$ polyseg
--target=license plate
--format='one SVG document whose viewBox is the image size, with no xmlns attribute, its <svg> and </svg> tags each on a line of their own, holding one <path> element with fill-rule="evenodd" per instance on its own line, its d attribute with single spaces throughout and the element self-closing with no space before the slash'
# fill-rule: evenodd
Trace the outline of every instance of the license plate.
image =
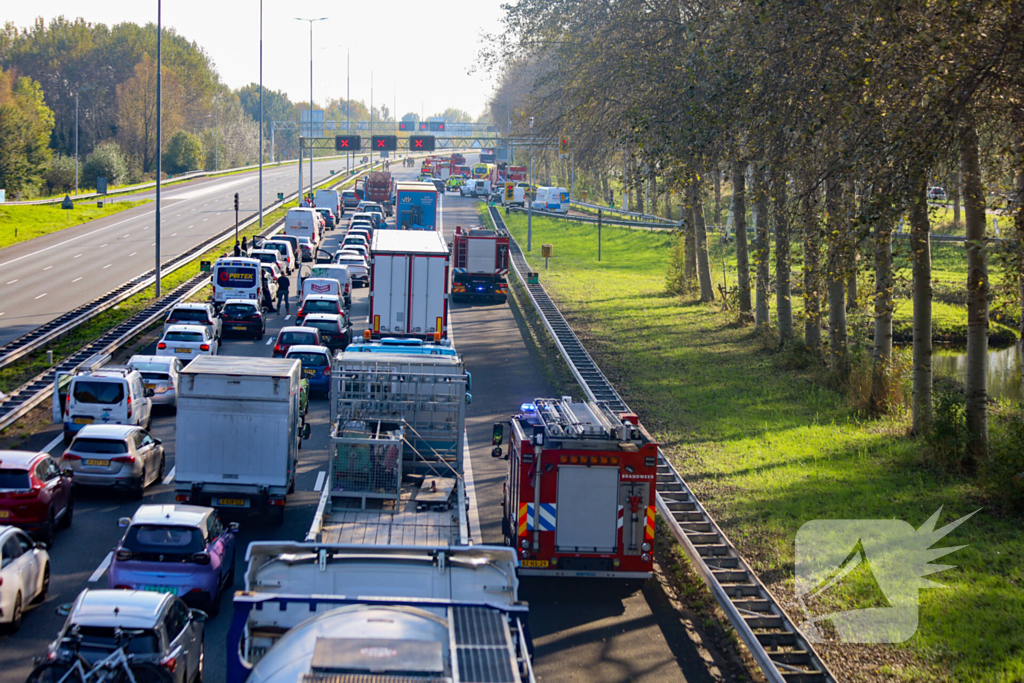
<svg viewBox="0 0 1024 683">
<path fill-rule="evenodd" d="M 5 510 L 0 510 L 0 519 L 5 519 L 9 518 L 10 514 L 9 511 Z"/>
<path fill-rule="evenodd" d="M 96 459 L 87 459 L 84 463 L 88 466 L 108 466 L 110 462 Z"/>
<path fill-rule="evenodd" d="M 75 424 L 92 424 L 94 421 L 94 419 L 90 417 L 77 417 L 73 419 Z"/>
<path fill-rule="evenodd" d="M 549 561 L 545 560 L 521 560 L 521 566 L 526 567 L 543 568 L 547 568 L 549 565 Z"/>
<path fill-rule="evenodd" d="M 174 595 L 178 595 L 178 587 L 172 586 L 148 585 L 140 587 L 140 590 L 148 592 L 153 592 L 168 593 Z"/>
<path fill-rule="evenodd" d="M 156 386 L 154 383 L 147 383 L 144 385 L 146 389 L 151 389 L 155 390 Z"/>
<path fill-rule="evenodd" d="M 243 331 L 247 329 L 246 327 L 241 325 L 237 325 L 232 327 L 233 330 L 238 330 Z"/>
<path fill-rule="evenodd" d="M 247 507 L 247 500 L 243 499 L 225 498 L 214 499 L 214 505 L 237 507 Z"/>
<path fill-rule="evenodd" d="M 176 348 L 175 351 L 177 353 L 183 353 L 188 354 L 192 353 L 193 350 L 188 348 Z"/>
<path fill-rule="evenodd" d="M 314 369 L 306 369 L 303 371 L 305 376 L 311 377 L 315 376 L 316 372 Z"/>
</svg>

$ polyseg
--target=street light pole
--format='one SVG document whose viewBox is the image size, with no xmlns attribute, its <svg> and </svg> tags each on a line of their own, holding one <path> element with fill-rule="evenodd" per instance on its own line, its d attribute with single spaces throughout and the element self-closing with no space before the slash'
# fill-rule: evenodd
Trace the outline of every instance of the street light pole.
<svg viewBox="0 0 1024 683">
<path fill-rule="evenodd" d="M 313 22 L 325 20 L 328 18 L 326 17 L 312 19 L 302 18 L 296 18 L 296 20 L 305 21 L 309 22 L 310 28 L 310 92 L 309 115 L 309 135 L 310 141 L 312 141 L 314 129 L 313 116 Z M 312 194 L 314 182 L 313 175 L 313 151 L 312 142 L 310 144 L 310 194 Z M 300 136 L 299 164 L 301 173 L 302 156 L 301 141 L 301 129 Z M 302 187 L 300 182 L 300 195 L 302 191 Z"/>
<path fill-rule="evenodd" d="M 532 191 L 534 182 L 533 165 L 533 139 L 534 117 L 529 117 L 530 141 L 530 180 L 528 189 Z M 532 209 L 533 197 L 531 196 L 528 206 L 528 224 L 527 247 L 528 252 L 532 250 Z"/>
<path fill-rule="evenodd" d="M 161 295 L 161 201 L 162 137 L 162 0 L 158 0 L 158 29 L 157 52 L 157 110 L 156 133 L 157 140 L 156 157 L 155 227 L 155 294 L 158 299 Z"/>
<path fill-rule="evenodd" d="M 346 133 L 347 135 L 351 135 L 351 111 L 350 88 L 350 48 L 347 52 L 347 64 L 346 87 L 346 110 L 347 114 Z M 351 175 L 351 165 L 353 152 L 349 152 L 347 156 L 347 170 Z"/>
<path fill-rule="evenodd" d="M 263 226 L 263 172 L 264 150 L 264 119 L 263 96 L 263 65 L 262 61 L 263 53 L 263 0 L 260 0 L 260 30 L 259 53 L 260 64 L 259 68 L 260 76 L 260 113 L 259 138 L 259 201 L 258 206 L 260 231 L 262 232 Z"/>
</svg>

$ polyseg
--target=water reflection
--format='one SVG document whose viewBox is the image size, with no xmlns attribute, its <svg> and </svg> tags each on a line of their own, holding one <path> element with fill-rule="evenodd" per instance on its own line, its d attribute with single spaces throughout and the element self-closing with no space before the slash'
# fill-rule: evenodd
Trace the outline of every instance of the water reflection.
<svg viewBox="0 0 1024 683">
<path fill-rule="evenodd" d="M 991 398 L 1021 401 L 1021 363 L 1020 344 L 1000 349 L 990 349 L 988 355 L 988 393 Z M 958 378 L 960 381 L 964 381 L 966 374 L 966 348 L 936 347 L 933 352 L 933 369 L 935 373 Z"/>
</svg>

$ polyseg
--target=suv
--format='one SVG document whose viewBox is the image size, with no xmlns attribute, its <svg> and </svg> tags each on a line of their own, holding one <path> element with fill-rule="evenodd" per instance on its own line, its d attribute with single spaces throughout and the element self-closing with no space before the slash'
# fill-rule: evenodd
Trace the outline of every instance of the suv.
<svg viewBox="0 0 1024 683">
<path fill-rule="evenodd" d="M 360 204 L 360 198 L 356 191 L 352 190 L 343 190 L 341 193 L 342 204 L 344 208 L 354 208 Z"/>
<path fill-rule="evenodd" d="M 936 187 L 930 187 L 927 192 L 927 199 L 932 200 L 945 200 L 947 196 L 944 188 L 935 186 Z"/>
<path fill-rule="evenodd" d="M 182 365 L 181 361 L 177 358 L 146 355 L 134 355 L 129 360 L 128 366 L 141 374 L 146 389 L 151 389 L 155 392 L 151 399 L 154 407 L 159 406 L 169 407 L 171 411 L 176 413 L 176 390 Z"/>
<path fill-rule="evenodd" d="M 168 314 L 164 322 L 163 332 L 166 332 L 171 325 L 202 325 L 207 327 L 210 337 L 217 339 L 221 338 L 222 322 L 217 316 L 212 303 L 185 303 L 176 305 Z"/>
<path fill-rule="evenodd" d="M 50 577 L 50 559 L 45 544 L 33 542 L 24 531 L 10 526 L 0 525 L 0 624 L 4 625 L 9 632 L 15 632 L 20 628 L 25 606 L 31 603 L 43 602 L 48 592 Z"/>
<path fill-rule="evenodd" d="M 41 541 L 48 544 L 52 542 L 56 529 L 70 526 L 73 515 L 72 481 L 70 472 L 61 472 L 56 462 L 48 453 L 38 452 L 5 450 L 0 452 L 0 522 L 21 528 L 31 533 Z"/>
<path fill-rule="evenodd" d="M 262 309 L 257 301 L 241 299 L 228 299 L 222 309 L 222 316 L 225 323 L 225 330 L 232 334 L 249 335 L 258 340 L 263 338 L 266 330 L 266 321 Z"/>
<path fill-rule="evenodd" d="M 132 518 L 119 518 L 118 526 L 127 530 L 116 547 L 109 571 L 109 587 L 170 593 L 200 606 L 211 614 L 218 614 L 223 588 L 230 590 L 234 583 L 236 534 L 239 528 L 237 522 L 224 526 L 214 508 L 181 504 L 141 505 Z"/>
<path fill-rule="evenodd" d="M 323 216 L 326 225 L 326 229 L 331 230 L 335 228 L 336 223 L 336 219 L 333 212 L 328 208 L 321 208 L 319 207 L 315 210 Z"/>
<path fill-rule="evenodd" d="M 148 431 L 151 422 L 153 389 L 145 389 L 141 373 L 129 367 L 106 366 L 95 370 L 76 373 L 71 379 L 63 405 L 63 428 L 65 445 L 70 443 L 74 435 L 86 425 L 95 423 L 112 424 L 127 424 L 145 427 Z"/>
<path fill-rule="evenodd" d="M 131 636 L 125 651 L 137 661 L 165 667 L 173 683 L 187 683 L 201 679 L 204 655 L 204 633 L 207 614 L 198 610 L 190 610 L 180 598 L 167 593 L 117 590 L 86 589 L 71 603 L 59 606 L 58 611 L 66 620 L 57 637 L 49 646 L 49 659 L 71 663 L 79 654 L 90 666 L 109 655 L 119 646 L 118 634 L 129 630 L 142 632 Z"/>
<path fill-rule="evenodd" d="M 62 455 L 61 466 L 73 474 L 75 486 L 96 486 L 126 490 L 137 500 L 142 498 L 148 484 L 161 482 L 165 472 L 165 456 L 161 441 L 153 438 L 139 427 L 120 425 L 88 425 L 78 433 L 66 452 Z"/>
</svg>

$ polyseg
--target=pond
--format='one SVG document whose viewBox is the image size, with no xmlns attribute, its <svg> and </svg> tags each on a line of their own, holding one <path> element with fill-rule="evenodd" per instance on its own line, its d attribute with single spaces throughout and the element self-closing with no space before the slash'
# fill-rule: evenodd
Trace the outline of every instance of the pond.
<svg viewBox="0 0 1024 683">
<path fill-rule="evenodd" d="M 992 399 L 1021 401 L 1021 365 L 1020 344 L 1004 348 L 996 349 L 990 348 L 988 355 L 988 394 Z M 966 375 L 966 348 L 935 346 L 933 354 L 933 370 L 936 375 L 952 376 L 964 382 Z"/>
</svg>

